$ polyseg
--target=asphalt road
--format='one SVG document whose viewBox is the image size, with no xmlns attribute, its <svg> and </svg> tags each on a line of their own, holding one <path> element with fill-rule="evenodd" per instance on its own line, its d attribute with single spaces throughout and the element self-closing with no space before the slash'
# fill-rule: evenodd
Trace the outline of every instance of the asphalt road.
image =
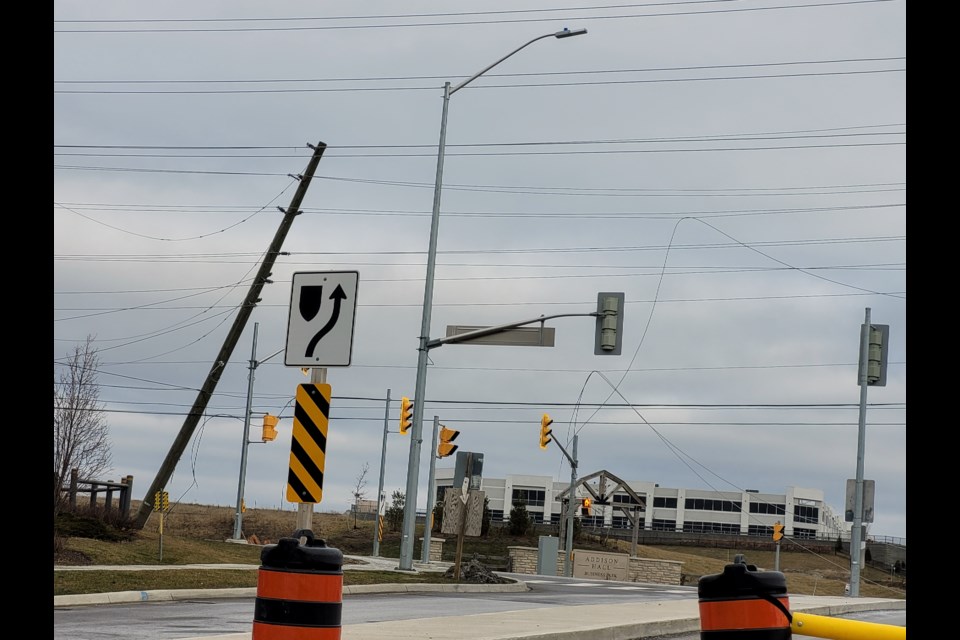
<svg viewBox="0 0 960 640">
<path fill-rule="evenodd" d="M 609 604 L 681 598 L 697 599 L 697 588 L 665 585 L 639 585 L 635 582 L 587 581 L 570 578 L 504 574 L 526 581 L 532 590 L 525 592 L 503 593 L 392 593 L 343 596 L 342 624 L 350 624 L 499 612 L 558 606 Z M 162 640 L 209 635 L 249 632 L 252 626 L 254 598 L 221 598 L 54 608 L 54 640 Z"/>
<path fill-rule="evenodd" d="M 569 613 L 573 605 L 620 605 L 673 602 L 697 601 L 697 587 L 644 584 L 557 577 L 504 574 L 521 579 L 528 584 L 530 591 L 512 591 L 467 593 L 445 592 L 393 592 L 343 595 L 342 625 L 441 618 L 445 617 L 564 608 L 558 617 Z M 169 640 L 251 633 L 255 597 L 217 597 L 214 591 L 208 597 L 202 592 L 188 600 L 157 600 L 119 604 L 60 606 L 54 608 L 54 640 Z M 837 616 L 905 627 L 905 609 L 844 615 Z M 699 640 L 699 632 L 667 636 L 673 640 Z M 592 607 L 585 610 L 585 616 L 598 609 Z"/>
</svg>

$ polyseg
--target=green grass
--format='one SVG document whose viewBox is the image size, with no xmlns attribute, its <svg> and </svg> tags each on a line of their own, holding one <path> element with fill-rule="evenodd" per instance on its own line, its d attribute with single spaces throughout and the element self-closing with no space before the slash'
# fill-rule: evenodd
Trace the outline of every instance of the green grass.
<svg viewBox="0 0 960 640">
<path fill-rule="evenodd" d="M 159 531 L 152 521 L 141 531 L 118 531 L 79 519 L 64 519 L 61 538 L 55 538 L 54 564 L 173 566 L 187 564 L 242 564 L 260 566 L 261 545 L 224 542 L 232 531 L 230 508 L 180 504 L 165 523 L 161 557 Z M 169 589 L 256 587 L 257 570 L 157 570 L 143 571 L 54 571 L 54 595 Z M 799 544 L 785 545 L 779 560 L 790 594 L 842 595 L 849 576 L 849 557 L 839 554 L 820 555 L 803 551 Z M 639 557 L 680 561 L 685 585 L 696 585 L 700 576 L 720 573 L 738 552 L 763 571 L 775 568 L 774 551 L 762 550 L 639 545 Z M 320 513 L 315 516 L 313 527 L 315 534 L 346 555 L 367 556 L 372 555 L 373 522 L 360 521 L 359 526 L 342 514 Z M 518 538 L 497 528 L 486 538 L 464 538 L 462 559 L 466 561 L 476 554 L 492 569 L 502 569 L 495 558 L 507 557 L 509 546 L 538 547 L 538 531 Z M 252 509 L 244 520 L 245 531 L 253 531 L 263 544 L 291 535 L 295 513 Z M 862 568 L 860 595 L 866 597 L 906 598 L 905 581 L 868 566 Z M 401 582 L 452 582 L 440 573 L 418 574 L 407 572 L 354 571 L 344 570 L 344 585 Z M 575 543 L 577 549 L 629 552 L 629 543 L 603 542 L 585 535 Z M 387 530 L 378 550 L 381 557 L 399 558 L 400 532 Z M 434 538 L 444 538 L 443 561 L 454 562 L 456 553 L 456 537 L 433 533 Z M 413 557 L 420 558 L 422 528 L 418 526 Z"/>
<path fill-rule="evenodd" d="M 129 571 L 111 571 L 91 570 L 54 572 L 54 595 L 68 595 L 115 592 L 179 589 L 210 589 L 256 587 L 258 570 L 199 570 L 171 569 L 167 570 Z M 456 584 L 454 580 L 439 573 L 410 574 L 386 571 L 347 571 L 343 575 L 343 586 L 374 584 L 407 583 L 439 583 Z"/>
</svg>

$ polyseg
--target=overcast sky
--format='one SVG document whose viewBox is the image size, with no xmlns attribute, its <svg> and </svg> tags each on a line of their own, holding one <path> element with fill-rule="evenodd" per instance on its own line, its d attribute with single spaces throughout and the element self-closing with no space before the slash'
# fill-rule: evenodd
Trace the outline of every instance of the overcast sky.
<svg viewBox="0 0 960 640">
<path fill-rule="evenodd" d="M 459 433 L 460 450 L 484 453 L 484 475 L 541 474 L 568 481 L 571 470 L 557 447 L 538 449 L 540 417 L 549 412 L 561 443 L 579 434 L 579 475 L 604 469 L 622 478 L 674 487 L 783 493 L 790 486 L 821 489 L 833 510 L 843 513 L 846 479 L 856 477 L 860 391 L 857 382 L 859 332 L 865 316 L 889 327 L 887 386 L 868 389 L 863 476 L 876 482 L 874 535 L 906 537 L 906 425 L 905 2 L 882 0 L 840 2 L 686 1 L 609 4 L 484 2 L 166 2 L 159 5 L 54 0 L 54 366 L 89 335 L 95 337 L 115 478 L 134 475 L 134 499 L 142 499 L 185 421 L 280 223 L 316 143 L 328 144 L 270 277 L 167 488 L 173 503 L 236 504 L 254 322 L 258 335 L 245 492 L 248 507 L 297 509 L 285 499 L 295 387 L 310 380 L 284 360 L 293 273 L 359 271 L 351 365 L 327 368 L 332 397 L 321 511 L 346 510 L 365 463 L 367 498 L 376 499 L 388 392 L 390 399 L 384 490 L 388 494 L 406 487 L 410 437 L 398 434 L 399 398 L 414 394 L 444 81 L 458 84 L 538 36 L 566 29 L 588 28 L 586 36 L 537 40 L 450 97 L 430 337 L 442 337 L 448 325 L 498 325 L 554 314 L 592 313 L 600 290 L 625 293 L 622 355 L 595 356 L 592 317 L 548 320 L 557 333 L 554 348 L 448 345 L 429 352 L 418 504 L 425 507 L 433 417 Z M 260 423 L 265 412 L 281 416 L 277 440 L 260 444 Z"/>
</svg>

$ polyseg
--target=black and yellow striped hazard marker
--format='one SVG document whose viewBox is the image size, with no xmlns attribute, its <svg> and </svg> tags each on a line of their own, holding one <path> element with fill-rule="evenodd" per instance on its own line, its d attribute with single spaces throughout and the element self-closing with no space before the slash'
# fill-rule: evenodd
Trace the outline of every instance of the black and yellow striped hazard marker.
<svg viewBox="0 0 960 640">
<path fill-rule="evenodd" d="M 321 503 L 331 393 L 331 385 L 323 383 L 299 384 L 296 393 L 288 481 L 286 495 L 288 501 L 303 503 Z"/>
</svg>

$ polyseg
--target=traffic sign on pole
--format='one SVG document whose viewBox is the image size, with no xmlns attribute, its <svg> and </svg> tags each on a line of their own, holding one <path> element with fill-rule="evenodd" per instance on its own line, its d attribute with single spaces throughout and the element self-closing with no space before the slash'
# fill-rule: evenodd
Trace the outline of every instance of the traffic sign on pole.
<svg viewBox="0 0 960 640">
<path fill-rule="evenodd" d="M 293 274 L 285 357 L 286 366 L 312 367 L 350 366 L 359 275 L 357 271 L 342 272 L 299 272 Z"/>
<path fill-rule="evenodd" d="M 331 392 L 331 385 L 323 383 L 298 384 L 291 442 L 291 448 L 286 496 L 288 501 L 302 503 L 321 503 Z"/>
</svg>

